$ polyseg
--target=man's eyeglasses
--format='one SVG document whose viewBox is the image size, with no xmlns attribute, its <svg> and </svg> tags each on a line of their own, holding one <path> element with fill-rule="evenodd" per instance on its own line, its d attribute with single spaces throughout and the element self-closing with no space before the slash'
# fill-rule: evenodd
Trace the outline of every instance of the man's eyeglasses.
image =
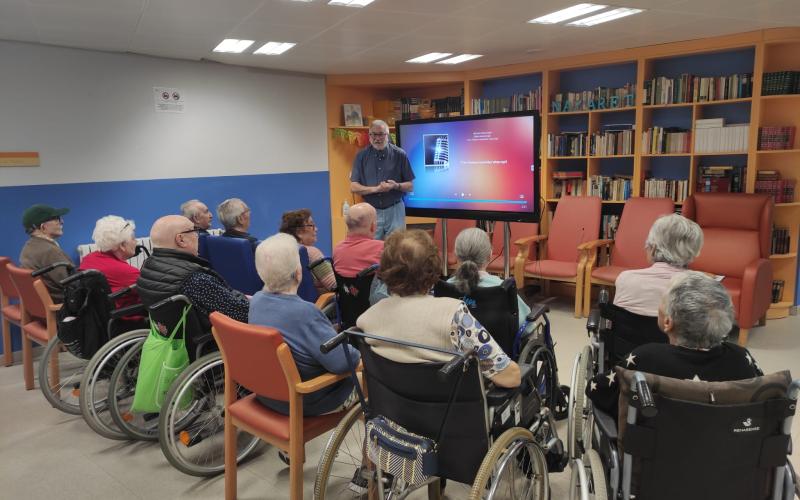
<svg viewBox="0 0 800 500">
<path fill-rule="evenodd" d="M 196 228 L 195 228 L 187 230 L 176 233 L 180 235 L 180 234 L 199 233 L 199 230 Z"/>
<path fill-rule="evenodd" d="M 56 217 L 54 217 L 46 220 L 45 222 L 56 221 L 60 223 L 63 223 L 63 218 L 60 216 Z"/>
<path fill-rule="evenodd" d="M 384 137 L 388 135 L 387 133 L 382 133 L 384 132 L 379 133 L 375 133 L 371 132 L 368 134 L 372 137 Z"/>
</svg>

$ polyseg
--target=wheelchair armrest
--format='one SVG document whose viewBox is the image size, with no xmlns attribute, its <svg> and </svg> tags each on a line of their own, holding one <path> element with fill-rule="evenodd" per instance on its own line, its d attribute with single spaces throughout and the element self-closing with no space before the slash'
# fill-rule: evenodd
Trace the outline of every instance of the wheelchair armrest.
<svg viewBox="0 0 800 500">
<path fill-rule="evenodd" d="M 608 414 L 595 408 L 592 408 L 595 423 L 598 427 L 601 433 L 611 441 L 616 442 L 618 435 L 618 429 L 617 424 L 613 418 Z"/>
<path fill-rule="evenodd" d="M 530 322 L 534 321 L 544 314 L 549 312 L 549 307 L 545 304 L 541 304 L 535 303 L 531 308 L 531 312 L 526 316 L 526 321 Z"/>
<path fill-rule="evenodd" d="M 535 365 L 523 364 L 519 364 L 522 383 L 520 387 L 510 388 L 503 388 L 492 385 L 487 392 L 486 395 L 487 406 L 492 407 L 499 406 L 508 401 L 517 394 L 520 390 L 534 373 Z"/>
<path fill-rule="evenodd" d="M 596 334 L 599 328 L 601 316 L 600 315 L 600 311 L 597 309 L 592 309 L 587 320 L 586 327 L 587 331 Z"/>
</svg>

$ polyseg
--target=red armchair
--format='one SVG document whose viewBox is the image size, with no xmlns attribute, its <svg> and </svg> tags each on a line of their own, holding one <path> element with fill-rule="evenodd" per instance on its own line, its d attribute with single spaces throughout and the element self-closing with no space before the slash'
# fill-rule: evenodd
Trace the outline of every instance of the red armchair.
<svg viewBox="0 0 800 500">
<path fill-rule="evenodd" d="M 722 282 L 731 297 L 740 329 L 739 344 L 746 345 L 749 329 L 757 323 L 763 325 L 771 300 L 772 268 L 769 258 L 772 223 L 773 201 L 770 196 L 761 194 L 719 193 L 698 193 L 688 198 L 683 205 L 683 215 L 699 224 L 704 232 L 704 244 L 697 259 L 690 265 L 692 269 L 725 276 Z"/>
<path fill-rule="evenodd" d="M 634 197 L 625 202 L 615 239 L 604 239 L 582 244 L 582 250 L 586 251 L 583 296 L 583 316 L 588 316 L 591 303 L 591 284 L 614 286 L 617 276 L 623 271 L 630 269 L 642 269 L 650 266 L 645 249 L 645 243 L 651 227 L 659 216 L 671 214 L 674 210 L 673 200 L 666 198 L 652 198 Z"/>
<path fill-rule="evenodd" d="M 2 327 L 4 359 L 5 366 L 11 366 L 13 363 L 13 357 L 10 325 L 13 324 L 21 328 L 22 324 L 22 313 L 19 302 L 19 295 L 12 281 L 9 273 L 6 267 L 12 261 L 7 257 L 0 257 L 0 313 L 2 313 Z M 17 303 L 10 303 L 14 299 Z"/>
<path fill-rule="evenodd" d="M 456 267 L 457 261 L 454 249 L 455 239 L 462 230 L 469 228 L 476 227 L 475 220 L 447 219 L 447 266 L 448 270 Z M 442 233 L 442 219 L 436 219 L 436 223 L 433 237 L 434 243 L 441 253 Z"/>
<path fill-rule="evenodd" d="M 492 252 L 489 263 L 487 267 L 487 272 L 498 275 L 502 275 L 504 271 L 504 261 L 503 257 L 504 249 L 504 222 L 495 222 L 492 237 Z M 519 248 L 513 244 L 520 239 L 538 235 L 539 223 L 510 222 L 510 242 L 512 246 L 509 249 L 509 266 L 512 274 L 514 270 L 514 264 Z M 531 260 L 536 258 L 535 248 L 531 248 L 531 254 L 527 257 Z"/>
<path fill-rule="evenodd" d="M 525 278 L 533 278 L 545 281 L 551 280 L 576 284 L 574 315 L 580 318 L 581 312 L 585 253 L 579 251 L 579 246 L 585 242 L 595 240 L 599 234 L 601 214 L 601 201 L 599 197 L 581 197 L 567 196 L 559 199 L 548 235 L 532 236 L 515 241 L 518 251 L 514 267 L 514 276 L 520 289 L 525 285 Z M 530 260 L 531 247 L 534 242 L 540 245 L 537 260 Z"/>
</svg>

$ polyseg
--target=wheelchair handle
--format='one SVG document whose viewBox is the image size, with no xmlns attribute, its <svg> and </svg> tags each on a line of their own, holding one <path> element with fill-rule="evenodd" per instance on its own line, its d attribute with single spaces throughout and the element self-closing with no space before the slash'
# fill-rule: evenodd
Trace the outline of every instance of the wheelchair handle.
<svg viewBox="0 0 800 500">
<path fill-rule="evenodd" d="M 152 311 L 156 310 L 168 304 L 179 302 L 183 302 L 187 305 L 192 305 L 191 301 L 184 295 L 178 294 L 179 295 L 174 295 L 158 302 L 149 308 Z"/>
<path fill-rule="evenodd" d="M 324 343 L 320 345 L 320 350 L 322 354 L 327 354 L 339 345 L 346 339 L 348 335 L 348 331 L 346 330 L 339 333 L 335 336 Z"/>
<path fill-rule="evenodd" d="M 31 273 L 31 277 L 37 277 L 41 275 L 49 272 L 59 267 L 65 267 L 69 269 L 73 269 L 73 264 L 69 262 L 64 261 L 60 261 L 49 265 L 45 267 L 36 270 Z"/>
<path fill-rule="evenodd" d="M 587 320 L 586 329 L 590 332 L 596 334 L 598 331 L 600 323 L 600 311 L 596 309 L 592 309 Z"/>
<path fill-rule="evenodd" d="M 540 304 L 536 303 L 531 307 L 531 311 L 526 318 L 526 321 L 531 322 L 535 321 L 541 316 L 549 312 L 549 306 L 545 304 Z"/>
<path fill-rule="evenodd" d="M 475 351 L 473 350 L 468 352 L 461 354 L 455 356 L 449 361 L 438 371 L 437 376 L 441 381 L 446 381 L 452 373 L 464 366 L 472 357 L 476 355 Z"/>
<path fill-rule="evenodd" d="M 60 285 L 65 285 L 89 275 L 94 274 L 102 274 L 100 271 L 92 269 L 86 269 L 88 270 L 83 270 L 71 275 L 60 281 Z M 39 271 L 36 272 L 39 273 Z"/>
<path fill-rule="evenodd" d="M 136 284 L 134 284 L 127 287 L 122 288 L 117 291 L 110 294 L 108 296 L 109 299 L 114 300 L 127 294 L 136 289 Z"/>
<path fill-rule="evenodd" d="M 137 256 L 143 252 L 145 253 L 146 257 L 150 258 L 150 251 L 143 245 L 136 245 L 134 253 L 134 257 Z"/>
<path fill-rule="evenodd" d="M 607 289 L 604 288 L 600 290 L 598 298 L 598 304 L 607 304 L 609 301 L 609 293 Z"/>
<path fill-rule="evenodd" d="M 634 381 L 636 388 L 636 392 L 640 399 L 640 410 L 643 416 L 650 418 L 657 416 L 658 411 L 653 400 L 653 396 L 644 376 L 641 372 L 634 372 Z"/>
<path fill-rule="evenodd" d="M 112 310 L 110 313 L 110 319 L 118 319 L 127 316 L 146 312 L 146 307 L 142 304 L 133 304 L 135 305 L 128 306 L 118 309 Z"/>
<path fill-rule="evenodd" d="M 359 279 L 374 273 L 379 269 L 379 264 L 374 264 L 362 270 L 356 275 L 356 279 Z"/>
</svg>

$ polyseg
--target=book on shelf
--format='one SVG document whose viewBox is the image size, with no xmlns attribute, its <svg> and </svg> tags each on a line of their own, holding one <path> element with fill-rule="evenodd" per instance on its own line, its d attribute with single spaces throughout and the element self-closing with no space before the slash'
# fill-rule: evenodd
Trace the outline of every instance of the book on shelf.
<svg viewBox="0 0 800 500">
<path fill-rule="evenodd" d="M 392 127 L 398 120 L 410 120 L 439 117 L 458 116 L 463 115 L 463 95 L 432 99 L 417 97 L 403 97 L 395 99 L 373 101 L 373 113 L 376 118 L 384 120 Z"/>
<path fill-rule="evenodd" d="M 563 132 L 559 134 L 548 134 L 548 156 L 586 156 L 587 152 L 588 136 L 587 132 Z"/>
<path fill-rule="evenodd" d="M 795 138 L 796 126 L 783 126 L 781 127 L 759 127 L 758 146 L 758 150 L 782 150 L 793 149 Z"/>
<path fill-rule="evenodd" d="M 552 174 L 554 190 L 554 198 L 560 198 L 564 196 L 583 196 L 585 189 L 585 172 L 581 171 L 557 171 Z"/>
<path fill-rule="evenodd" d="M 659 127 L 655 126 L 642 133 L 642 151 L 646 154 L 670 154 L 689 153 L 691 142 L 691 130 L 675 127 Z"/>
<path fill-rule="evenodd" d="M 551 112 L 589 111 L 593 110 L 631 108 L 635 107 L 635 84 L 627 83 L 621 88 L 597 87 L 596 89 L 577 92 L 556 93 L 551 102 L 550 108 Z"/>
<path fill-rule="evenodd" d="M 771 254 L 774 255 L 786 254 L 790 253 L 790 247 L 791 249 L 790 240 L 791 240 L 789 228 L 783 227 L 773 226 L 771 237 Z"/>
<path fill-rule="evenodd" d="M 749 124 L 735 124 L 725 125 L 722 118 L 696 120 L 694 134 L 694 153 L 723 153 L 727 152 L 738 153 L 745 152 L 748 148 L 748 138 Z"/>
<path fill-rule="evenodd" d="M 781 302 L 783 298 L 783 292 L 785 281 L 783 280 L 773 280 L 772 285 L 772 302 L 773 304 Z"/>
<path fill-rule="evenodd" d="M 632 195 L 631 186 L 631 181 L 630 176 L 616 176 L 612 177 L 599 175 L 593 175 L 589 177 L 587 195 L 592 196 L 599 196 L 602 200 L 613 201 L 625 201 Z"/>
<path fill-rule="evenodd" d="M 739 193 L 744 192 L 745 182 L 745 172 L 746 168 L 743 166 L 703 166 L 699 167 L 698 177 L 695 192 L 724 192 Z"/>
<path fill-rule="evenodd" d="M 752 73 L 743 73 L 717 77 L 700 77 L 685 73 L 676 78 L 661 76 L 656 77 L 644 83 L 643 105 L 661 105 L 713 101 L 752 97 Z"/>
<path fill-rule="evenodd" d="M 602 130 L 592 134 L 590 138 L 590 155 L 596 156 L 633 155 L 635 124 L 608 124 L 602 126 Z"/>
<path fill-rule="evenodd" d="M 762 170 L 757 172 L 754 192 L 767 194 L 772 196 L 775 203 L 790 203 L 794 202 L 796 179 L 781 179 L 779 172 L 771 170 Z"/>
<path fill-rule="evenodd" d="M 644 181 L 644 197 L 655 198 L 659 198 L 663 197 L 672 199 L 675 203 L 682 203 L 688 197 L 689 185 L 688 179 L 674 180 L 655 178 L 651 178 Z"/>
<path fill-rule="evenodd" d="M 508 97 L 490 98 L 477 98 L 471 100 L 471 108 L 473 114 L 487 114 L 509 112 L 532 110 L 541 111 L 541 86 L 526 93 L 516 93 Z"/>
<path fill-rule="evenodd" d="M 602 216 L 601 227 L 601 239 L 614 239 L 619 225 L 620 216 L 618 215 L 606 214 Z"/>
<path fill-rule="evenodd" d="M 762 84 L 762 95 L 766 96 L 771 95 L 775 95 L 796 94 L 800 93 L 800 71 L 781 71 L 775 72 L 764 73 Z"/>
</svg>

